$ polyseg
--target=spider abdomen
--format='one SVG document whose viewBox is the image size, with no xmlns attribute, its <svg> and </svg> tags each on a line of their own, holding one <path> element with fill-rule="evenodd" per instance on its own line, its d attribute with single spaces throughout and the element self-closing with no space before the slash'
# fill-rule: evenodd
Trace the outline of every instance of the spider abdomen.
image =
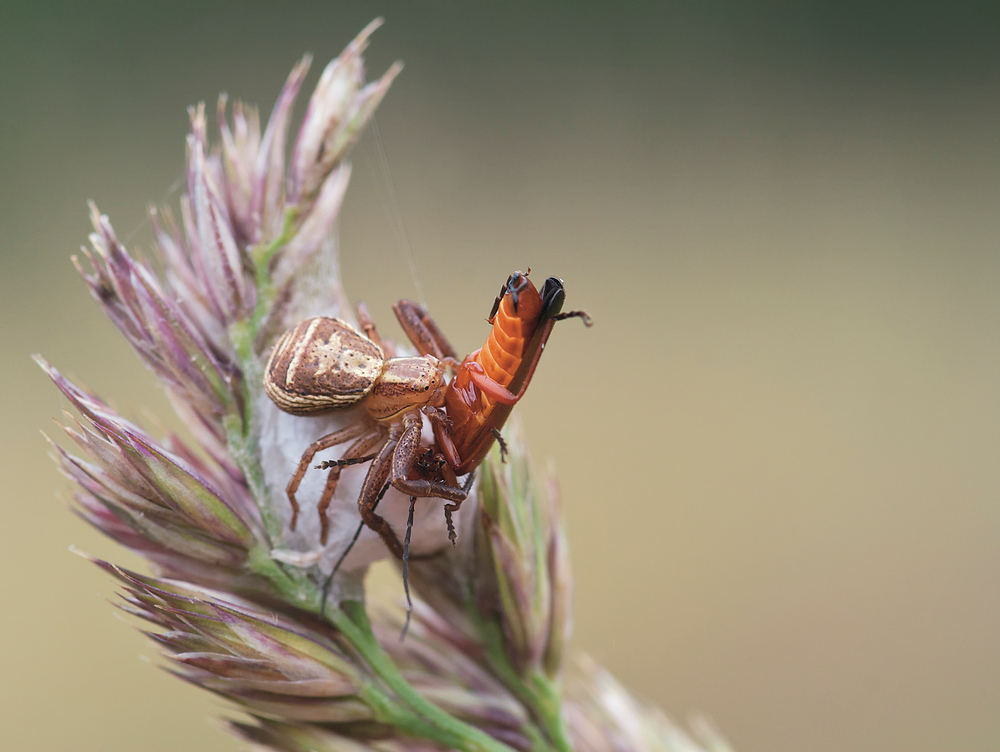
<svg viewBox="0 0 1000 752">
<path fill-rule="evenodd" d="M 275 345 L 267 365 L 264 380 L 265 391 L 280 409 L 291 414 L 309 414 L 354 406 L 370 392 L 382 373 L 386 362 L 381 348 L 345 322 L 335 318 L 317 317 L 302 322 L 286 332 Z"/>
</svg>

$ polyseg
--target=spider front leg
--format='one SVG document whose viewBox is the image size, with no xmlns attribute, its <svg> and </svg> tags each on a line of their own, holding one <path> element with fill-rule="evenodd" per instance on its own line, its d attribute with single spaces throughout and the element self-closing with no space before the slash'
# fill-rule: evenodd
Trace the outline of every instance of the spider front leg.
<svg viewBox="0 0 1000 752">
<path fill-rule="evenodd" d="M 425 309 L 411 301 L 401 300 L 392 307 L 400 325 L 413 345 L 421 355 L 431 355 L 447 363 L 453 368 L 457 368 L 458 364 L 457 354 L 448 340 Z"/>
<path fill-rule="evenodd" d="M 440 481 L 423 479 L 414 480 L 409 477 L 421 453 L 420 440 L 422 421 L 419 412 L 411 412 L 404 415 L 403 419 L 404 429 L 393 457 L 390 481 L 394 488 L 407 495 L 421 497 L 436 497 L 459 503 L 467 497 L 467 491 Z"/>
<path fill-rule="evenodd" d="M 322 437 L 311 444 L 304 452 L 297 468 L 286 488 L 286 493 L 292 508 L 292 518 L 289 525 L 291 530 L 295 530 L 300 507 L 296 499 L 296 493 L 307 470 L 318 452 L 342 443 L 356 439 L 372 429 L 366 422 L 359 422 L 345 428 Z"/>
<path fill-rule="evenodd" d="M 446 485 L 455 488 L 459 487 L 454 467 L 461 465 L 461 459 L 451 437 L 451 422 L 444 411 L 436 408 L 426 407 L 421 410 L 436 427 L 435 434 L 440 452 L 434 453 L 428 449 L 427 456 L 422 461 L 422 468 L 429 472 L 437 472 L 443 479 Z M 458 511 L 462 502 L 458 501 L 444 506 L 444 513 L 449 539 L 455 546 L 457 538 L 452 517 L 453 513 Z M 462 488 L 466 496 L 470 490 L 474 477 L 474 472 L 469 472 Z M 502 462 L 507 447 L 497 430 L 493 429 L 495 438 L 500 442 Z"/>
<path fill-rule="evenodd" d="M 467 490 L 440 481 L 422 479 L 412 480 L 408 477 L 414 469 L 421 454 L 420 441 L 422 422 L 419 412 L 410 412 L 403 415 L 402 427 L 398 423 L 391 428 L 388 439 L 373 462 L 364 483 L 359 501 L 359 510 L 364 524 L 379 534 L 391 552 L 399 559 L 403 556 L 403 548 L 395 532 L 386 519 L 375 512 L 381 489 L 387 482 L 404 494 L 420 498 L 436 497 L 460 503 L 467 497 Z"/>
</svg>

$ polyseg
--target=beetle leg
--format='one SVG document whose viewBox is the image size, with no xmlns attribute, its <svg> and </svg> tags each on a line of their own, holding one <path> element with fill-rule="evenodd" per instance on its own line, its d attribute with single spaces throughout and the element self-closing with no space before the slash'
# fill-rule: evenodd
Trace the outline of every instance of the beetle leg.
<svg viewBox="0 0 1000 752">
<path fill-rule="evenodd" d="M 505 463 L 508 452 L 508 448 L 505 441 L 502 436 L 500 430 L 495 427 L 491 428 L 491 432 L 500 447 L 500 459 L 501 463 Z"/>
<path fill-rule="evenodd" d="M 379 515 L 375 511 L 384 493 L 383 488 L 388 485 L 395 451 L 399 442 L 399 432 L 394 426 L 378 455 L 370 467 L 362 487 L 358 502 L 359 510 L 363 523 L 378 534 L 396 558 L 402 557 L 402 548 L 395 533 L 387 521 Z"/>
<path fill-rule="evenodd" d="M 440 471 L 445 483 L 453 487 L 459 487 L 457 477 L 453 468 L 441 454 L 437 454 L 434 458 L 435 460 L 439 460 L 441 463 Z M 467 487 L 465 490 L 466 494 L 469 493 Z"/>
<path fill-rule="evenodd" d="M 295 496 L 299 486 L 316 453 L 341 443 L 356 439 L 370 429 L 369 425 L 364 422 L 360 422 L 322 437 L 311 444 L 304 452 L 297 468 L 285 489 L 293 511 L 289 529 L 295 530 L 300 509 Z"/>
<path fill-rule="evenodd" d="M 394 312 L 402 328 L 414 346 L 421 355 L 432 355 L 440 360 L 450 360 L 457 363 L 457 355 L 454 349 L 431 317 L 424 308 L 410 301 L 402 300 L 393 306 Z"/>
<path fill-rule="evenodd" d="M 327 516 L 327 510 L 331 502 L 339 482 L 342 467 L 360 461 L 366 461 L 374 458 L 366 455 L 380 443 L 385 440 L 385 432 L 379 428 L 371 433 L 362 436 L 344 452 L 340 460 L 331 463 L 331 468 L 322 494 L 317 507 L 321 526 L 320 535 L 320 544 L 326 545 L 329 529 L 329 520 Z"/>
<path fill-rule="evenodd" d="M 421 454 L 418 463 L 418 467 L 425 477 L 430 474 L 437 473 L 440 475 L 446 485 L 456 488 L 460 487 L 453 467 L 448 462 L 445 456 L 440 452 L 435 453 L 431 446 L 425 452 Z"/>
<path fill-rule="evenodd" d="M 425 476 L 434 473 L 438 473 L 446 485 L 455 488 L 459 487 L 458 481 L 454 467 L 441 452 L 433 453 L 433 448 L 429 448 L 418 458 L 418 467 Z M 445 518 L 450 541 L 455 544 L 456 536 L 451 514 L 460 508 L 461 501 L 453 504 L 448 504 L 444 506 Z M 469 472 L 462 490 L 467 496 L 473 481 L 474 473 Z M 450 436 L 445 438 L 451 443 Z"/>
<path fill-rule="evenodd" d="M 523 394 L 515 394 L 511 392 L 488 375 L 480 364 L 474 361 L 468 361 L 465 365 L 471 380 L 485 395 L 494 401 L 509 405 L 515 404 Z"/>
<path fill-rule="evenodd" d="M 445 484 L 455 488 L 459 486 L 454 468 L 448 461 L 444 454 L 439 451 L 437 453 L 432 445 L 418 455 L 415 466 L 422 477 L 431 477 L 438 474 Z"/>
<path fill-rule="evenodd" d="M 457 545 L 457 536 L 454 525 L 452 516 L 453 512 L 458 511 L 460 507 L 460 503 L 455 504 L 446 504 L 444 507 L 444 513 L 449 540 L 451 541 L 453 546 Z"/>
<path fill-rule="evenodd" d="M 422 423 L 419 413 L 411 412 L 403 415 L 404 429 L 393 456 L 390 481 L 395 488 L 405 494 L 420 497 L 436 497 L 459 503 L 466 498 L 467 492 L 460 488 L 437 481 L 422 479 L 412 480 L 408 477 L 420 454 L 420 438 Z"/>
<path fill-rule="evenodd" d="M 444 511 L 445 519 L 449 538 L 453 545 L 456 545 L 457 536 L 455 530 L 452 517 L 452 513 L 459 511 L 462 501 L 444 505 Z M 471 488 L 475 475 L 474 471 L 468 474 L 466 481 L 463 487 L 463 491 L 467 495 Z"/>
<path fill-rule="evenodd" d="M 414 517 L 416 497 L 412 495 L 409 500 L 409 507 L 406 531 L 403 545 L 402 566 L 402 576 L 407 606 L 405 621 L 400 636 L 401 641 L 404 639 L 408 630 L 412 612 L 412 603 L 408 580 L 408 571 L 409 547 Z"/>
</svg>

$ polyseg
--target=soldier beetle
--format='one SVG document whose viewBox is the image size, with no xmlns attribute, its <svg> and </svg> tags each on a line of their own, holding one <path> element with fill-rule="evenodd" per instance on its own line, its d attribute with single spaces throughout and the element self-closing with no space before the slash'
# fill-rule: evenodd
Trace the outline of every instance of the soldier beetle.
<svg viewBox="0 0 1000 752">
<path fill-rule="evenodd" d="M 565 297 L 562 281 L 554 277 L 547 278 L 540 293 L 528 278 L 528 274 L 515 271 L 504 284 L 495 301 L 488 320 L 492 327 L 485 345 L 464 359 L 445 392 L 444 415 L 439 411 L 423 410 L 431 416 L 437 446 L 447 464 L 438 463 L 447 483 L 455 486 L 454 477 L 469 473 L 482 462 L 495 440 L 501 441 L 501 457 L 505 449 L 499 434 L 514 406 L 525 393 L 555 322 L 573 317 L 581 318 L 588 327 L 593 323 L 584 311 L 561 312 Z M 460 508 L 461 501 L 444 506 L 450 539 L 454 542 L 455 536 L 451 515 Z"/>
</svg>

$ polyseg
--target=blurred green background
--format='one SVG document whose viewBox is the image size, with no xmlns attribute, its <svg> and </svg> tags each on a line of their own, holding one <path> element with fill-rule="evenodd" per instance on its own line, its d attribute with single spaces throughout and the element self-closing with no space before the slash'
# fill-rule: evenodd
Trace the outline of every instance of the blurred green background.
<svg viewBox="0 0 1000 752">
<path fill-rule="evenodd" d="M 182 173 L 187 105 L 227 92 L 269 110 L 287 72 L 305 50 L 317 55 L 307 92 L 324 64 L 375 15 L 387 17 L 367 56 L 373 75 L 400 57 L 407 65 L 377 116 L 429 307 L 462 352 L 482 344 L 487 310 L 501 281 L 516 267 L 565 278 L 570 306 L 589 309 L 596 327 L 560 326 L 521 410 L 535 456 L 560 472 L 576 574 L 576 647 L 603 662 L 629 687 L 682 721 L 698 710 L 711 715 L 740 752 L 984 750 L 1000 748 L 1000 211 L 1000 22 L 996 4 L 827 3 L 485 4 L 435 3 L 5 3 L 0 7 L 0 379 L 3 503 L 0 507 L 0 748 L 26 750 L 228 750 L 237 746 L 213 725 L 222 703 L 156 670 L 154 648 L 110 608 L 115 588 L 103 573 L 67 552 L 67 545 L 136 565 L 71 515 L 40 435 L 64 404 L 27 356 L 36 350 L 146 426 L 169 411 L 162 393 L 90 299 L 68 260 L 88 234 L 85 200 L 93 198 L 132 247 L 149 247 L 144 205 L 166 198 Z M 348 293 L 367 302 L 384 330 L 398 336 L 388 306 L 415 289 L 381 194 L 371 143 L 359 147 L 341 231 Z"/>
</svg>

